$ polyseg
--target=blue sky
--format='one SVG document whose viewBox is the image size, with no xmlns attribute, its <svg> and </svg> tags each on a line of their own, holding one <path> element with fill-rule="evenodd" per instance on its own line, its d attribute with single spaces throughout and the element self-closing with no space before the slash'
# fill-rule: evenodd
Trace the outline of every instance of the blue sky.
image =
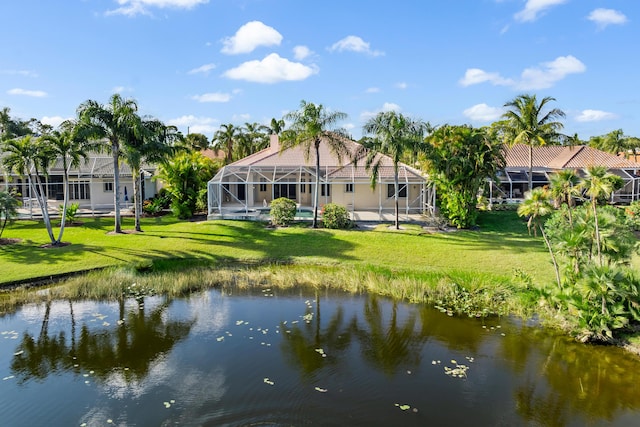
<svg viewBox="0 0 640 427">
<path fill-rule="evenodd" d="M 640 57 L 637 44 L 640 39 L 640 2 L 634 0 L 400 0 L 390 1 L 218 0 L 5 0 L 0 3 L 0 36 L 5 44 L 0 58 L 0 107 L 10 107 L 12 116 L 24 119 L 35 117 L 50 125 L 75 116 L 76 108 L 89 98 L 105 104 L 113 93 L 137 100 L 141 113 L 178 126 L 182 132 L 200 132 L 210 137 L 221 124 L 265 123 L 299 107 L 301 99 L 349 114 L 342 124 L 358 139 L 363 123 L 378 111 L 393 109 L 435 125 L 458 124 L 487 125 L 501 117 L 504 103 L 523 93 L 555 97 L 554 106 L 566 112 L 564 134 L 577 134 L 583 139 L 621 129 L 628 135 L 640 137 Z"/>
</svg>

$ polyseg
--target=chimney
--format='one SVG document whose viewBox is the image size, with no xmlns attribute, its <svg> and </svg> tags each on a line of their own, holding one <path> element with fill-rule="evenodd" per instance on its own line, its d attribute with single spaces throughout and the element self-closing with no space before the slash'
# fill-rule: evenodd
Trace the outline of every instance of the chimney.
<svg viewBox="0 0 640 427">
<path fill-rule="evenodd" d="M 270 137 L 270 147 L 271 151 L 275 153 L 279 152 L 280 148 L 279 139 L 277 134 L 271 134 Z"/>
</svg>

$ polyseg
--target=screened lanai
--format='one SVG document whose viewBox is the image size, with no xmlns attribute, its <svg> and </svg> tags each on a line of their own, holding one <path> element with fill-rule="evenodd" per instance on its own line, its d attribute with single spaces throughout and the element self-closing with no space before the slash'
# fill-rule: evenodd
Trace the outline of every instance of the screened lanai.
<svg viewBox="0 0 640 427">
<path fill-rule="evenodd" d="M 640 165 L 623 157 L 604 152 L 591 147 L 583 146 L 566 147 L 561 146 L 534 147 L 533 156 L 532 184 L 533 188 L 549 185 L 552 175 L 562 169 L 574 169 L 579 177 L 584 177 L 586 168 L 592 166 L 604 166 L 611 173 L 621 177 L 625 186 L 611 195 L 611 202 L 624 204 L 640 199 Z M 529 149 L 526 145 L 518 144 L 506 150 L 506 168 L 498 173 L 498 181 L 488 180 L 489 194 L 485 194 L 492 203 L 499 202 L 516 202 L 524 199 L 524 193 L 528 190 L 529 172 Z"/>
<path fill-rule="evenodd" d="M 299 146 L 280 153 L 277 137 L 272 139 L 271 146 L 260 152 L 223 167 L 208 185 L 208 213 L 210 219 L 227 218 L 260 219 L 268 212 L 270 202 L 280 197 L 286 197 L 295 201 L 299 208 L 299 216 L 305 216 L 313 211 L 316 186 L 315 157 L 312 152 L 307 159 Z M 348 155 L 338 160 L 322 142 L 320 148 L 320 167 L 318 195 L 320 210 L 326 203 L 335 203 L 346 207 L 354 218 L 380 219 L 394 211 L 394 174 L 390 159 L 382 158 L 383 164 L 379 171 L 376 189 L 372 189 L 370 175 L 362 165 L 354 165 Z M 407 217 L 432 212 L 435 205 L 435 193 L 420 171 L 403 164 L 399 168 L 399 211 Z M 354 152 L 358 144 L 348 140 L 349 152 Z"/>
</svg>

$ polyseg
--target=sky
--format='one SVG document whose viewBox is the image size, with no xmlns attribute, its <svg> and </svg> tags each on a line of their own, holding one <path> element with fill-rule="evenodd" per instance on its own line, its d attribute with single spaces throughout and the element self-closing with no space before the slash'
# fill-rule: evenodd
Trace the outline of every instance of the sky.
<svg viewBox="0 0 640 427">
<path fill-rule="evenodd" d="M 505 104 L 523 93 L 556 98 L 549 106 L 566 112 L 563 133 L 584 139 L 622 129 L 626 135 L 640 137 L 640 0 L 321 0 L 1 0 L 0 5 L 0 39 L 4 41 L 0 61 L 0 108 L 9 107 L 12 118 L 36 118 L 55 127 L 63 120 L 76 117 L 76 108 L 89 99 L 105 105 L 114 93 L 137 101 L 140 115 L 153 117 L 175 126 L 185 134 L 199 132 L 210 138 L 222 124 L 267 123 L 299 108 L 302 99 L 348 115 L 341 125 L 357 140 L 362 136 L 362 125 L 380 111 L 393 110 L 436 126 L 443 124 L 485 126 L 501 118 Z"/>
</svg>

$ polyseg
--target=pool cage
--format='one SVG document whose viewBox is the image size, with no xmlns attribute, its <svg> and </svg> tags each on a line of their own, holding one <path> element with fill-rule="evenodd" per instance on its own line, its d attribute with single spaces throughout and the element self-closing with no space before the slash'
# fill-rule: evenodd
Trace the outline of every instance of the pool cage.
<svg viewBox="0 0 640 427">
<path fill-rule="evenodd" d="M 232 218 L 237 219 L 259 219 L 268 209 L 270 202 L 280 197 L 286 197 L 295 201 L 300 210 L 314 211 L 315 205 L 316 178 L 315 167 L 302 165 L 296 166 L 285 166 L 235 165 L 231 164 L 222 168 L 208 183 L 208 215 L 210 219 Z M 357 167 L 351 164 L 346 166 L 324 166 L 320 168 L 318 195 L 319 210 L 326 204 L 332 202 L 347 207 L 353 218 L 356 211 L 376 214 L 379 218 L 395 209 L 394 199 L 395 191 L 392 167 L 384 166 L 379 171 L 376 188 L 372 189 L 370 176 L 362 166 Z M 398 170 L 399 186 L 399 211 L 406 216 L 413 214 L 433 214 L 435 205 L 435 190 L 418 171 L 402 164 Z"/>
</svg>

